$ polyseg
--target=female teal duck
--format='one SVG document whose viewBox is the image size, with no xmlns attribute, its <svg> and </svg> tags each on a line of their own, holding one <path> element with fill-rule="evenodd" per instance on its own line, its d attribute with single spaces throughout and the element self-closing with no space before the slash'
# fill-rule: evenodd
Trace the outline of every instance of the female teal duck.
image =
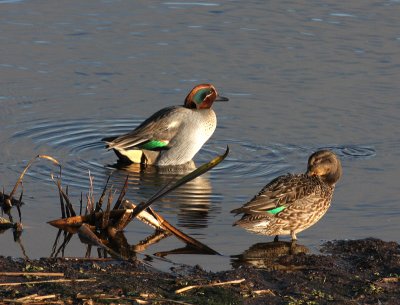
<svg viewBox="0 0 400 305">
<path fill-rule="evenodd" d="M 296 234 L 306 229 L 316 223 L 327 211 L 330 205 L 336 183 L 341 176 L 342 172 L 341 163 L 337 156 L 332 152 L 328 150 L 321 150 L 314 153 L 309 157 L 307 171 L 305 174 L 288 174 L 277 177 L 268 184 L 252 199 L 242 207 L 232 210 L 232 213 L 243 214 L 242 218 L 234 223 L 253 233 L 265 235 L 275 235 L 275 240 L 277 240 L 279 235 L 291 235 L 292 241 L 297 239 Z"/>
<path fill-rule="evenodd" d="M 190 161 L 214 132 L 216 128 L 217 121 L 215 113 L 211 108 L 214 101 L 228 101 L 227 98 L 219 96 L 214 86 L 210 84 L 201 84 L 194 87 L 187 96 L 183 106 L 172 106 L 164 108 L 155 113 L 132 131 L 124 135 L 101 139 L 107 143 L 107 148 L 113 149 L 122 162 L 132 163 L 153 164 L 159 166 L 171 166 L 184 164 Z"/>
</svg>

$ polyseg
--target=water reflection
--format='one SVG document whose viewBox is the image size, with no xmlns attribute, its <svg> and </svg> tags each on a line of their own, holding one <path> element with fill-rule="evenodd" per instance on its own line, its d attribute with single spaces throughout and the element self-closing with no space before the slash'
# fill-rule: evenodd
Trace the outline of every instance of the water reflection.
<svg viewBox="0 0 400 305">
<path fill-rule="evenodd" d="M 57 235 L 54 241 L 50 257 L 53 258 L 65 256 L 65 252 L 73 236 L 76 233 L 82 245 L 86 245 L 86 249 L 85 258 L 93 257 L 92 251 L 95 246 L 98 258 L 103 258 L 110 256 L 117 259 L 128 260 L 134 260 L 137 258 L 137 254 L 145 251 L 151 246 L 156 244 L 160 241 L 172 235 L 170 232 L 156 229 L 152 234 L 135 244 L 130 244 L 123 231 L 121 231 L 110 228 L 106 231 L 102 232 L 92 231 L 90 226 L 84 224 L 74 233 L 68 232 L 61 229 L 58 230 Z M 154 256 L 149 256 L 148 260 L 152 261 L 154 257 L 164 258 L 168 255 L 177 254 L 201 254 L 214 255 L 219 253 L 210 252 L 206 249 L 196 248 L 186 243 L 186 246 L 171 250 L 161 251 L 154 253 Z"/>
<path fill-rule="evenodd" d="M 50 121 L 39 121 L 24 130 L 14 134 L 13 139 L 18 140 L 30 138 L 38 145 L 51 145 L 57 154 L 62 151 L 74 156 L 74 159 L 63 161 L 63 184 L 86 191 L 88 187 L 88 170 L 93 178 L 93 184 L 94 190 L 101 190 L 108 176 L 111 176 L 110 183 L 115 189 L 121 189 L 128 174 L 129 176 L 127 198 L 137 202 L 148 199 L 166 184 L 175 181 L 196 168 L 196 164 L 192 161 L 180 166 L 166 167 L 144 166 L 137 164 L 124 165 L 118 163 L 109 165 L 108 162 L 115 159 L 113 153 L 105 150 L 104 145 L 100 140 L 104 135 L 123 133 L 133 128 L 140 123 L 141 119 L 134 120 L 122 119 L 110 121 L 86 120 Z M 205 174 L 187 183 L 155 204 L 156 208 L 161 212 L 173 214 L 176 219 L 178 226 L 194 229 L 206 228 L 211 217 L 210 212 L 216 213 L 219 209 L 215 204 L 219 197 L 213 193 L 209 175 Z M 48 168 L 40 164 L 27 174 L 43 181 L 50 181 Z M 214 152 L 210 154 L 210 160 L 218 153 Z"/>
<path fill-rule="evenodd" d="M 166 219 L 179 228 L 189 229 L 191 234 L 201 238 L 213 236 L 213 221 L 222 209 L 222 204 L 232 204 L 247 197 L 254 183 L 262 183 L 287 172 L 292 172 L 297 159 L 302 160 L 311 152 L 323 148 L 331 149 L 345 160 L 367 160 L 376 157 L 375 145 L 369 144 L 326 144 L 322 146 L 313 146 L 302 144 L 259 142 L 238 139 L 232 136 L 217 140 L 218 144 L 209 143 L 202 148 L 195 160 L 199 164 L 209 161 L 228 145 L 233 149 L 227 159 L 212 171 L 201 176 L 180 187 L 153 204 L 156 211 L 164 215 Z M 109 164 L 116 161 L 113 152 L 107 151 L 100 139 L 105 136 L 123 133 L 136 127 L 143 118 L 106 120 L 86 119 L 69 119 L 56 121 L 47 119 L 26 121 L 10 139 L 17 146 L 31 139 L 34 149 L 56 156 L 63 165 L 62 183 L 69 186 L 69 190 L 72 196 L 79 197 L 81 192 L 87 192 L 89 185 L 89 173 L 93 178 L 93 191 L 96 196 L 100 194 L 108 177 L 110 176 L 109 186 L 118 192 L 128 176 L 128 187 L 126 198 L 136 203 L 149 199 L 165 185 L 177 180 L 197 167 L 193 162 L 177 167 L 156 167 L 152 166 Z M 27 174 L 38 183 L 47 183 L 54 187 L 49 174 L 49 168 L 46 164 L 38 163 Z M 279 264 L 264 257 L 249 259 L 249 254 L 244 252 L 241 262 L 237 258 L 232 261 L 232 265 L 248 264 L 252 263 L 265 267 L 274 263 Z M 129 256 L 129 251 L 138 251 L 147 247 L 147 241 L 143 239 L 143 243 L 136 244 L 134 249 L 116 244 L 110 243 L 110 249 L 125 256 Z M 163 251 L 156 254 L 162 256 L 174 253 L 190 253 L 191 249 L 183 248 L 170 251 Z M 130 241 L 142 239 L 133 229 L 127 232 Z M 53 249 L 53 254 L 61 255 L 64 247 Z M 271 246 L 265 246 L 271 254 L 271 247 L 278 248 L 279 243 Z M 225 199 L 232 194 L 236 199 L 230 202 Z M 224 236 L 232 237 L 228 230 L 224 230 Z M 241 182 L 246 178 L 246 183 Z M 245 235 L 242 239 L 249 238 Z"/>
<path fill-rule="evenodd" d="M 63 218 L 48 222 L 59 230 L 53 246 L 51 257 L 56 257 L 61 253 L 64 257 L 64 252 L 71 239 L 73 234 L 77 234 L 81 242 L 87 245 L 85 257 L 91 257 L 91 251 L 93 246 L 97 248 L 99 257 L 106 257 L 108 254 L 115 258 L 126 260 L 136 259 L 136 253 L 145 251 L 148 247 L 157 243 L 163 239 L 173 235 L 187 245 L 183 248 L 159 253 L 156 256 L 162 257 L 167 255 L 180 253 L 185 254 L 191 253 L 202 254 L 219 254 L 219 253 L 181 231 L 172 225 L 159 214 L 150 208 L 138 210 L 135 215 L 135 212 L 139 207 L 127 200 L 122 199 L 123 195 L 120 195 L 115 204 L 113 209 L 110 210 L 112 198 L 109 197 L 106 211 L 100 212 L 102 205 L 102 198 L 98 201 L 89 214 L 81 215 L 77 216 L 69 204 L 63 205 L 63 201 L 60 200 Z M 132 221 L 135 216 L 144 223 L 155 229 L 154 233 L 134 245 L 130 245 L 124 233 L 124 228 Z M 63 240 L 59 248 L 58 245 L 62 231 L 64 232 Z M 65 194 L 60 191 L 60 196 Z M 121 194 L 126 193 L 122 189 Z M 66 201 L 70 201 L 65 196 Z M 66 219 L 63 215 L 67 215 Z"/>
<path fill-rule="evenodd" d="M 14 242 L 18 243 L 20 247 L 21 251 L 22 254 L 25 259 L 29 259 L 29 258 L 26 253 L 22 240 L 23 224 L 20 222 L 12 222 L 12 220 L 8 220 L 2 217 L 0 217 L 0 235 L 4 233 L 10 229 L 12 229 L 12 231 Z M 9 216 L 11 215 L 10 213 Z"/>
<path fill-rule="evenodd" d="M 280 258 L 286 255 L 292 255 L 302 253 L 309 253 L 309 249 L 303 245 L 299 245 L 294 242 L 280 241 L 275 241 L 271 242 L 263 243 L 258 243 L 253 245 L 248 249 L 239 255 L 235 255 L 231 257 L 231 263 L 234 268 L 237 268 L 243 265 L 248 265 L 253 266 L 259 268 L 271 270 L 291 270 L 295 269 L 295 266 L 291 266 L 285 265 L 280 263 Z"/>
<path fill-rule="evenodd" d="M 102 137 L 114 134 L 120 134 L 133 129 L 141 122 L 142 118 L 134 119 L 119 119 L 111 120 L 89 119 L 63 120 L 59 121 L 41 120 L 30 122 L 27 128 L 15 133 L 11 139 L 18 141 L 24 141 L 29 137 L 37 147 L 46 146 L 51 148 L 54 154 L 66 155 L 66 160 L 59 159 L 63 164 L 63 183 L 76 191 L 86 191 L 88 187 L 88 170 L 94 178 L 93 183 L 94 190 L 101 190 L 107 177 L 111 175 L 110 183 L 115 189 L 119 189 L 123 186 L 126 176 L 129 175 L 127 198 L 137 202 L 148 199 L 162 186 L 178 179 L 196 167 L 194 161 L 181 166 L 166 167 L 142 166 L 138 164 L 125 165 L 115 164 L 108 165 L 115 160 L 113 152 L 107 151 L 101 141 Z M 277 143 L 264 144 L 247 142 L 234 139 L 225 139 L 220 141 L 220 145 L 231 145 L 232 153 L 213 173 L 213 182 L 208 173 L 201 176 L 181 187 L 155 204 L 157 210 L 176 218 L 174 222 L 179 226 L 196 230 L 199 235 L 204 234 L 202 229 L 207 228 L 211 219 L 219 212 L 222 196 L 214 191 L 211 184 L 229 179 L 248 179 L 261 178 L 265 180 L 292 170 L 285 160 L 294 157 L 300 157 L 320 148 L 327 148 L 332 150 L 341 157 L 348 159 L 368 159 L 375 156 L 375 147 L 368 145 L 329 145 L 322 147 L 314 147 Z M 52 183 L 49 177 L 48 167 L 43 164 L 39 164 L 27 174 L 34 178 Z M 198 155 L 206 163 L 217 154 L 215 147 L 210 148 L 207 144 Z"/>
<path fill-rule="evenodd" d="M 205 174 L 177 188 L 172 194 L 161 199 L 161 204 L 157 204 L 161 209 L 167 212 L 172 212 L 176 215 L 178 226 L 189 228 L 206 228 L 210 217 L 209 213 L 212 206 L 211 199 L 213 193 L 211 183 L 208 174 Z M 111 176 L 111 183 L 114 185 L 122 186 L 127 176 L 129 176 L 128 183 L 130 191 L 135 190 L 135 197 L 145 198 L 147 199 L 154 195 L 161 187 L 172 183 L 180 178 L 196 169 L 196 164 L 192 161 L 181 166 L 167 167 L 145 166 L 138 164 L 134 164 L 126 165 L 116 164 L 109 168 Z"/>
<path fill-rule="evenodd" d="M 205 173 L 225 159 L 229 152 L 228 147 L 225 154 L 217 157 L 197 169 L 192 162 L 184 167 L 180 167 L 179 172 L 189 172 L 173 183 L 167 183 L 157 192 L 148 198 L 148 200 L 137 205 L 128 200 L 124 199 L 129 183 L 129 174 L 125 179 L 124 184 L 112 209 L 113 193 L 109 187 L 110 175 L 105 185 L 103 191 L 96 204 L 93 192 L 87 196 L 86 213 L 82 216 L 82 211 L 77 215 L 66 192 L 62 188 L 60 179 L 57 183 L 59 193 L 62 218 L 48 222 L 53 226 L 68 233 L 64 238 L 62 245 L 56 250 L 61 231 L 57 235 L 51 256 L 57 256 L 59 252 L 64 250 L 71 238 L 71 234 L 77 233 L 81 242 L 88 245 L 86 257 L 90 256 L 92 246 L 103 252 L 104 256 L 108 254 L 116 258 L 125 259 L 135 259 L 136 251 L 145 249 L 150 245 L 172 234 L 185 243 L 189 247 L 208 254 L 219 254 L 217 252 L 199 241 L 180 231 L 149 206 L 172 191 Z M 142 241 L 136 246 L 130 246 L 123 232 L 127 225 L 136 218 L 156 229 L 156 233 Z M 134 169 L 141 173 L 144 166 L 135 166 Z M 107 207 L 103 207 L 104 199 L 108 191 Z M 175 172 L 174 167 L 167 172 Z"/>
</svg>

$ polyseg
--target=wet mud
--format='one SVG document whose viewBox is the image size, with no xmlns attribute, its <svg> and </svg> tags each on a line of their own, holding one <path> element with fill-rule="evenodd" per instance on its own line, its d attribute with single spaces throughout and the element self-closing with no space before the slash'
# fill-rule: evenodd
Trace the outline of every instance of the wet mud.
<svg viewBox="0 0 400 305">
<path fill-rule="evenodd" d="M 344 240 L 328 242 L 322 245 L 321 254 L 310 254 L 300 246 L 290 245 L 284 242 L 278 242 L 275 248 L 271 243 L 255 245 L 242 254 L 232 258 L 232 270 L 214 273 L 205 271 L 199 266 L 192 267 L 184 265 L 172 268 L 167 272 L 159 272 L 141 260 L 123 261 L 107 259 L 73 259 L 59 258 L 32 260 L 15 259 L 8 257 L 0 257 L 0 304 L 21 304 L 23 299 L 32 304 L 202 304 L 399 304 L 400 296 L 400 246 L 395 242 L 387 242 L 377 239 L 370 238 L 361 240 Z M 43 273 L 49 273 L 46 278 L 39 275 Z M 58 273 L 57 277 L 50 275 Z M 187 287 L 185 291 L 178 290 Z M 23 272 L 18 274 L 11 272 Z"/>
</svg>

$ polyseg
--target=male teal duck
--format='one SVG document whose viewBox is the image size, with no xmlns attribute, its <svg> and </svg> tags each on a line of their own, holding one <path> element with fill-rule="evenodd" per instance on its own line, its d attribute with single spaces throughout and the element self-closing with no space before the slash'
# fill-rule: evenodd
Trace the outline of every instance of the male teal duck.
<svg viewBox="0 0 400 305">
<path fill-rule="evenodd" d="M 341 176 L 342 172 L 341 162 L 335 154 L 328 150 L 321 150 L 314 153 L 309 157 L 307 170 L 305 174 L 288 174 L 277 177 L 264 187 L 258 194 L 242 207 L 232 210 L 231 213 L 243 214 L 242 218 L 233 224 L 239 226 L 249 231 L 257 234 L 274 236 L 277 241 L 279 235 L 290 235 L 293 242 L 297 239 L 296 234 L 308 228 L 317 222 L 327 211 L 330 205 L 336 183 Z"/>
<path fill-rule="evenodd" d="M 110 137 L 102 139 L 107 145 L 107 149 L 113 149 L 121 161 L 127 163 L 134 163 L 151 164 L 159 166 L 172 166 L 185 164 L 191 160 L 215 131 L 217 123 L 216 114 L 211 108 L 214 101 L 228 101 L 226 97 L 219 96 L 214 86 L 210 84 L 201 84 L 194 87 L 187 96 L 183 106 L 170 106 L 162 109 L 152 115 L 132 131 L 126 134 L 115 137 Z"/>
</svg>

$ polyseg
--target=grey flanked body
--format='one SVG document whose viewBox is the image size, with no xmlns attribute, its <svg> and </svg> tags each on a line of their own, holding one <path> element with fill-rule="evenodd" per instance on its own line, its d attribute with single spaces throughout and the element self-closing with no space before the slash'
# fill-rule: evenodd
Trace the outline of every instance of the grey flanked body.
<svg viewBox="0 0 400 305">
<path fill-rule="evenodd" d="M 211 108 L 198 110 L 196 109 L 189 109 L 178 106 L 173 106 L 168 113 L 167 118 L 170 130 L 174 130 L 169 143 L 168 142 L 169 149 L 162 149 L 159 151 L 143 150 L 144 155 L 155 158 L 154 164 L 161 166 L 166 166 L 183 164 L 189 162 L 213 134 L 216 128 L 217 122 L 216 114 Z M 164 125 L 162 121 L 160 125 Z"/>
<path fill-rule="evenodd" d="M 342 172 L 340 161 L 335 154 L 327 150 L 321 150 L 311 155 L 308 162 L 307 172 L 304 174 L 289 174 L 281 176 L 273 180 L 268 184 L 255 196 L 250 201 L 240 208 L 231 211 L 237 214 L 243 214 L 242 218 L 234 223 L 235 224 L 253 233 L 265 235 L 291 235 L 292 240 L 297 240 L 296 234 L 308 228 L 317 222 L 327 211 L 330 205 L 336 183 L 340 177 Z"/>
<path fill-rule="evenodd" d="M 107 147 L 113 149 L 121 160 L 130 163 L 134 163 L 153 164 L 159 166 L 168 166 L 181 165 L 191 161 L 195 155 L 212 135 L 216 129 L 217 121 L 215 113 L 211 108 L 213 101 L 227 101 L 228 99 L 218 95 L 214 87 L 208 84 L 195 86 L 186 98 L 183 106 L 172 106 L 161 109 L 146 120 L 134 130 L 124 135 L 102 139 L 107 142 Z"/>
</svg>

